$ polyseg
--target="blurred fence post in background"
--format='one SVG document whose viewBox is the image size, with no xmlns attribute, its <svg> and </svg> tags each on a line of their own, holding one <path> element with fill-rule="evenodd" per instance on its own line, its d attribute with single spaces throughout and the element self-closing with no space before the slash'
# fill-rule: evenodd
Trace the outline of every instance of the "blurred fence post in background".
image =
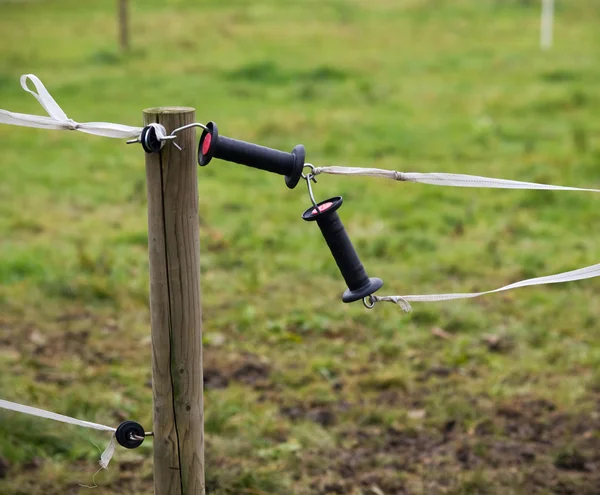
<svg viewBox="0 0 600 495">
<path fill-rule="evenodd" d="M 554 0 L 542 0 L 542 6 L 540 26 L 540 45 L 543 50 L 551 48 L 553 40 L 553 28 L 554 6 Z"/>
<path fill-rule="evenodd" d="M 205 494 L 204 481 L 203 380 L 198 199 L 195 128 L 178 133 L 177 144 L 182 148 L 181 152 L 169 140 L 159 153 L 146 153 L 150 278 L 150 300 L 152 343 L 154 462 L 155 495 L 201 495 Z M 159 122 L 170 133 L 173 129 L 195 122 L 195 110 L 191 108 L 165 107 L 144 110 L 144 124 Z"/>
<path fill-rule="evenodd" d="M 125 51 L 128 50 L 130 45 L 129 40 L 129 19 L 128 4 L 129 0 L 118 0 L 118 11 L 119 33 L 119 38 L 120 48 Z"/>
</svg>

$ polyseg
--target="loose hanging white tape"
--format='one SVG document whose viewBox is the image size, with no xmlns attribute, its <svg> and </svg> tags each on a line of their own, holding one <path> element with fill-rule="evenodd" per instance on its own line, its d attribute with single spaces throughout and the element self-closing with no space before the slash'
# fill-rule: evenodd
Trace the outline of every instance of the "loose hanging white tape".
<svg viewBox="0 0 600 495">
<path fill-rule="evenodd" d="M 116 429 L 108 426 L 91 422 L 81 420 L 33 407 L 27 406 L 12 402 L 0 399 L 0 409 L 4 409 L 22 413 L 34 416 L 57 421 L 78 426 L 104 431 L 108 431 L 113 433 L 110 442 L 102 454 L 99 463 L 103 469 L 107 469 L 108 465 L 114 454 L 116 447 L 116 442 L 115 435 Z"/>
<path fill-rule="evenodd" d="M 21 76 L 20 82 L 23 89 L 34 96 L 46 111 L 50 117 L 11 112 L 0 108 L 0 123 L 12 125 L 59 130 L 75 130 L 90 134 L 112 138 L 121 138 L 126 139 L 139 137 L 144 128 L 111 123 L 100 122 L 78 123 L 68 117 L 47 90 L 39 78 L 31 73 Z M 156 129 L 158 140 L 166 137 L 166 130 L 161 124 L 150 124 Z M 35 87 L 35 91 L 27 87 L 30 80 Z"/>
<path fill-rule="evenodd" d="M 117 444 L 115 434 L 112 434 L 111 438 L 109 443 L 102 454 L 99 463 L 102 469 L 107 469 L 110 462 L 115 452 Z"/>
<path fill-rule="evenodd" d="M 511 284 L 505 286 L 497 289 L 483 292 L 469 293 L 440 294 L 420 295 L 392 296 L 371 296 L 371 300 L 375 302 L 380 301 L 397 303 L 406 313 L 411 311 L 410 302 L 434 302 L 460 299 L 473 298 L 488 294 L 495 293 L 528 286 L 561 283 L 592 278 L 600 276 L 600 264 L 596 264 L 587 267 L 554 275 L 547 276 L 529 279 Z"/>
<path fill-rule="evenodd" d="M 560 186 L 485 177 L 461 174 L 441 173 L 407 173 L 383 169 L 351 167 L 332 166 L 330 167 L 315 167 L 312 175 L 317 175 L 322 173 L 336 175 L 346 175 L 363 176 L 384 178 L 406 182 L 410 182 L 441 186 L 480 188 L 520 189 L 543 190 L 577 191 L 592 192 L 600 192 L 598 189 L 582 188 Z"/>
</svg>

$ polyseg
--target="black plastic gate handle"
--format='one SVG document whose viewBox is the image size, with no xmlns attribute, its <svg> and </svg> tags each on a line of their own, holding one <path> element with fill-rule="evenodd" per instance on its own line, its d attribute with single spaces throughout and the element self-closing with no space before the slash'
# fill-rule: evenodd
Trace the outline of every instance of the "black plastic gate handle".
<svg viewBox="0 0 600 495">
<path fill-rule="evenodd" d="M 343 199 L 338 196 L 324 201 L 317 204 L 318 209 L 313 206 L 302 214 L 302 218 L 307 221 L 316 221 L 326 241 L 348 287 L 341 298 L 346 303 L 359 300 L 372 294 L 383 286 L 383 281 L 378 278 L 369 278 L 346 232 L 343 224 L 336 210 L 342 205 Z"/>
<path fill-rule="evenodd" d="M 282 175 L 284 175 L 286 184 L 292 190 L 300 180 L 305 160 L 305 150 L 303 145 L 298 145 L 289 153 L 251 143 L 222 136 L 219 136 L 216 123 L 210 121 L 200 138 L 198 150 L 198 162 L 201 167 L 207 165 L 213 157 Z"/>
</svg>

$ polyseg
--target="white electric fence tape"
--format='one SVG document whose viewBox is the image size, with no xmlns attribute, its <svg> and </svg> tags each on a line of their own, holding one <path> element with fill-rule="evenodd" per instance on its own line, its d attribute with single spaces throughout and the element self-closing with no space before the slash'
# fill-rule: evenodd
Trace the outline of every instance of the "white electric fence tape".
<svg viewBox="0 0 600 495">
<path fill-rule="evenodd" d="M 75 130 L 90 134 L 112 138 L 138 138 L 144 128 L 111 123 L 99 122 L 78 123 L 68 117 L 47 90 L 39 78 L 31 73 L 21 76 L 20 82 L 23 89 L 34 96 L 46 111 L 50 117 L 12 112 L 0 109 L 0 123 L 12 125 L 59 130 Z M 166 136 L 166 130 L 161 124 L 151 124 L 155 128 L 159 141 Z M 35 91 L 28 88 L 28 81 L 32 82 L 35 87 Z"/>
<path fill-rule="evenodd" d="M 439 173 L 407 173 L 382 169 L 332 166 L 330 167 L 317 167 L 312 171 L 313 175 L 322 174 L 365 176 L 384 178 L 401 181 L 441 186 L 491 188 L 569 191 L 600 192 L 598 189 L 569 187 L 491 178 L 461 174 Z M 370 296 L 370 302 L 392 302 L 397 304 L 406 312 L 411 311 L 410 302 L 434 302 L 478 297 L 484 295 L 529 286 L 567 282 L 600 276 L 600 264 L 558 274 L 529 279 L 504 286 L 500 288 L 484 292 L 468 293 L 392 296 Z"/>
<path fill-rule="evenodd" d="M 554 9 L 554 0 L 542 0 L 542 6 L 540 26 L 540 46 L 544 51 L 552 47 L 553 37 Z"/>
<path fill-rule="evenodd" d="M 90 134 L 112 138 L 139 138 L 143 128 L 111 123 L 97 122 L 79 123 L 69 118 L 46 89 L 44 85 L 38 77 L 32 74 L 21 75 L 20 83 L 23 89 L 34 96 L 50 116 L 43 116 L 18 113 L 0 109 L 0 123 L 5 124 L 55 130 L 75 130 Z M 15 403 L 0 399 L 0 408 L 79 426 L 113 433 L 110 442 L 102 453 L 99 463 L 102 469 L 106 469 L 115 452 L 116 447 L 115 428 L 95 423 L 84 421 L 36 408 Z M 156 131 L 157 138 L 160 140 L 166 137 L 166 130 L 162 125 L 154 123 L 150 124 Z M 34 84 L 35 91 L 28 87 L 29 80 Z"/>
<path fill-rule="evenodd" d="M 0 409 L 4 409 L 52 420 L 83 427 L 103 431 L 108 431 L 113 433 L 110 442 L 102 454 L 99 463 L 102 469 L 107 469 L 108 465 L 114 454 L 116 447 L 115 428 L 91 422 L 85 421 L 55 413 L 40 409 L 0 399 Z"/>
<path fill-rule="evenodd" d="M 329 167 L 315 167 L 311 174 L 316 175 L 322 174 L 363 176 L 385 178 L 400 181 L 442 186 L 482 188 L 548 190 L 571 191 L 600 192 L 600 190 L 596 189 L 570 187 L 492 178 L 462 174 L 442 173 L 409 173 L 373 168 L 331 166 Z"/>
<path fill-rule="evenodd" d="M 411 310 L 410 302 L 434 302 L 461 299 L 473 298 L 488 294 L 495 293 L 528 286 L 560 283 L 586 279 L 600 276 L 600 264 L 596 264 L 587 267 L 554 275 L 547 276 L 529 279 L 504 286 L 500 288 L 483 292 L 469 293 L 440 294 L 420 295 L 392 296 L 372 296 L 372 301 L 379 301 L 392 302 L 398 304 L 406 313 Z"/>
<path fill-rule="evenodd" d="M 0 123 L 49 129 L 74 130 L 101 136 L 115 138 L 138 138 L 144 128 L 99 122 L 78 123 L 68 117 L 49 93 L 38 77 L 32 74 L 22 76 L 20 81 L 23 89 L 33 95 L 48 113 L 49 117 L 10 112 L 0 109 Z M 542 190 L 600 192 L 598 189 L 568 187 L 460 174 L 442 173 L 407 173 L 382 169 L 332 166 L 330 167 L 315 167 L 311 174 L 315 176 L 320 174 L 349 175 L 386 178 L 400 181 L 442 186 L 483 188 L 523 189 Z M 397 303 L 406 311 L 410 310 L 409 301 L 429 302 L 478 297 L 482 295 L 526 286 L 566 282 L 600 276 L 600 264 L 551 276 L 530 279 L 515 283 L 490 291 L 475 293 L 393 296 L 372 296 L 372 301 L 388 301 Z M 166 130 L 160 124 L 152 124 L 160 141 L 166 137 Z M 93 428 L 93 423 L 81 422 L 72 418 L 68 418 L 72 424 Z M 61 416 L 42 411 L 46 417 L 60 421 Z M 19 405 L 21 412 L 38 410 Z M 36 91 L 31 90 L 27 85 L 29 80 L 33 81 Z M 102 429 L 109 428 L 96 425 Z M 105 453 L 111 448 L 110 444 Z M 0 405 L 7 402 L 0 401 Z"/>
</svg>

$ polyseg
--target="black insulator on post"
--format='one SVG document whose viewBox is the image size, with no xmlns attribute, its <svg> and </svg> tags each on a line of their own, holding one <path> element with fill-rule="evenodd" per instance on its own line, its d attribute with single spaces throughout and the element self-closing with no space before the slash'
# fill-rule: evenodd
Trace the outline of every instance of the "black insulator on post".
<svg viewBox="0 0 600 495">
<path fill-rule="evenodd" d="M 163 143 L 159 140 L 154 126 L 149 125 L 144 127 L 141 133 L 140 137 L 140 141 L 143 148 L 146 153 L 154 153 L 160 151 Z"/>
<path fill-rule="evenodd" d="M 302 214 L 302 218 L 307 221 L 316 221 L 326 241 L 348 287 L 342 297 L 342 301 L 346 303 L 362 299 L 374 293 L 383 286 L 383 281 L 378 278 L 369 278 L 346 232 L 343 224 L 337 212 L 343 201 L 342 197 L 337 196 L 318 203 L 316 209 L 313 205 Z"/>
<path fill-rule="evenodd" d="M 145 436 L 145 431 L 139 423 L 132 421 L 125 421 L 118 426 L 115 435 L 117 442 L 122 446 L 129 449 L 133 449 L 138 447 L 143 443 Z"/>
<path fill-rule="evenodd" d="M 247 142 L 218 135 L 217 123 L 209 122 L 201 136 L 198 149 L 198 162 L 201 167 L 207 165 L 213 157 L 259 169 L 285 176 L 286 185 L 292 189 L 296 186 L 301 177 L 305 161 L 305 150 L 303 145 L 298 145 L 289 153 Z"/>
</svg>

